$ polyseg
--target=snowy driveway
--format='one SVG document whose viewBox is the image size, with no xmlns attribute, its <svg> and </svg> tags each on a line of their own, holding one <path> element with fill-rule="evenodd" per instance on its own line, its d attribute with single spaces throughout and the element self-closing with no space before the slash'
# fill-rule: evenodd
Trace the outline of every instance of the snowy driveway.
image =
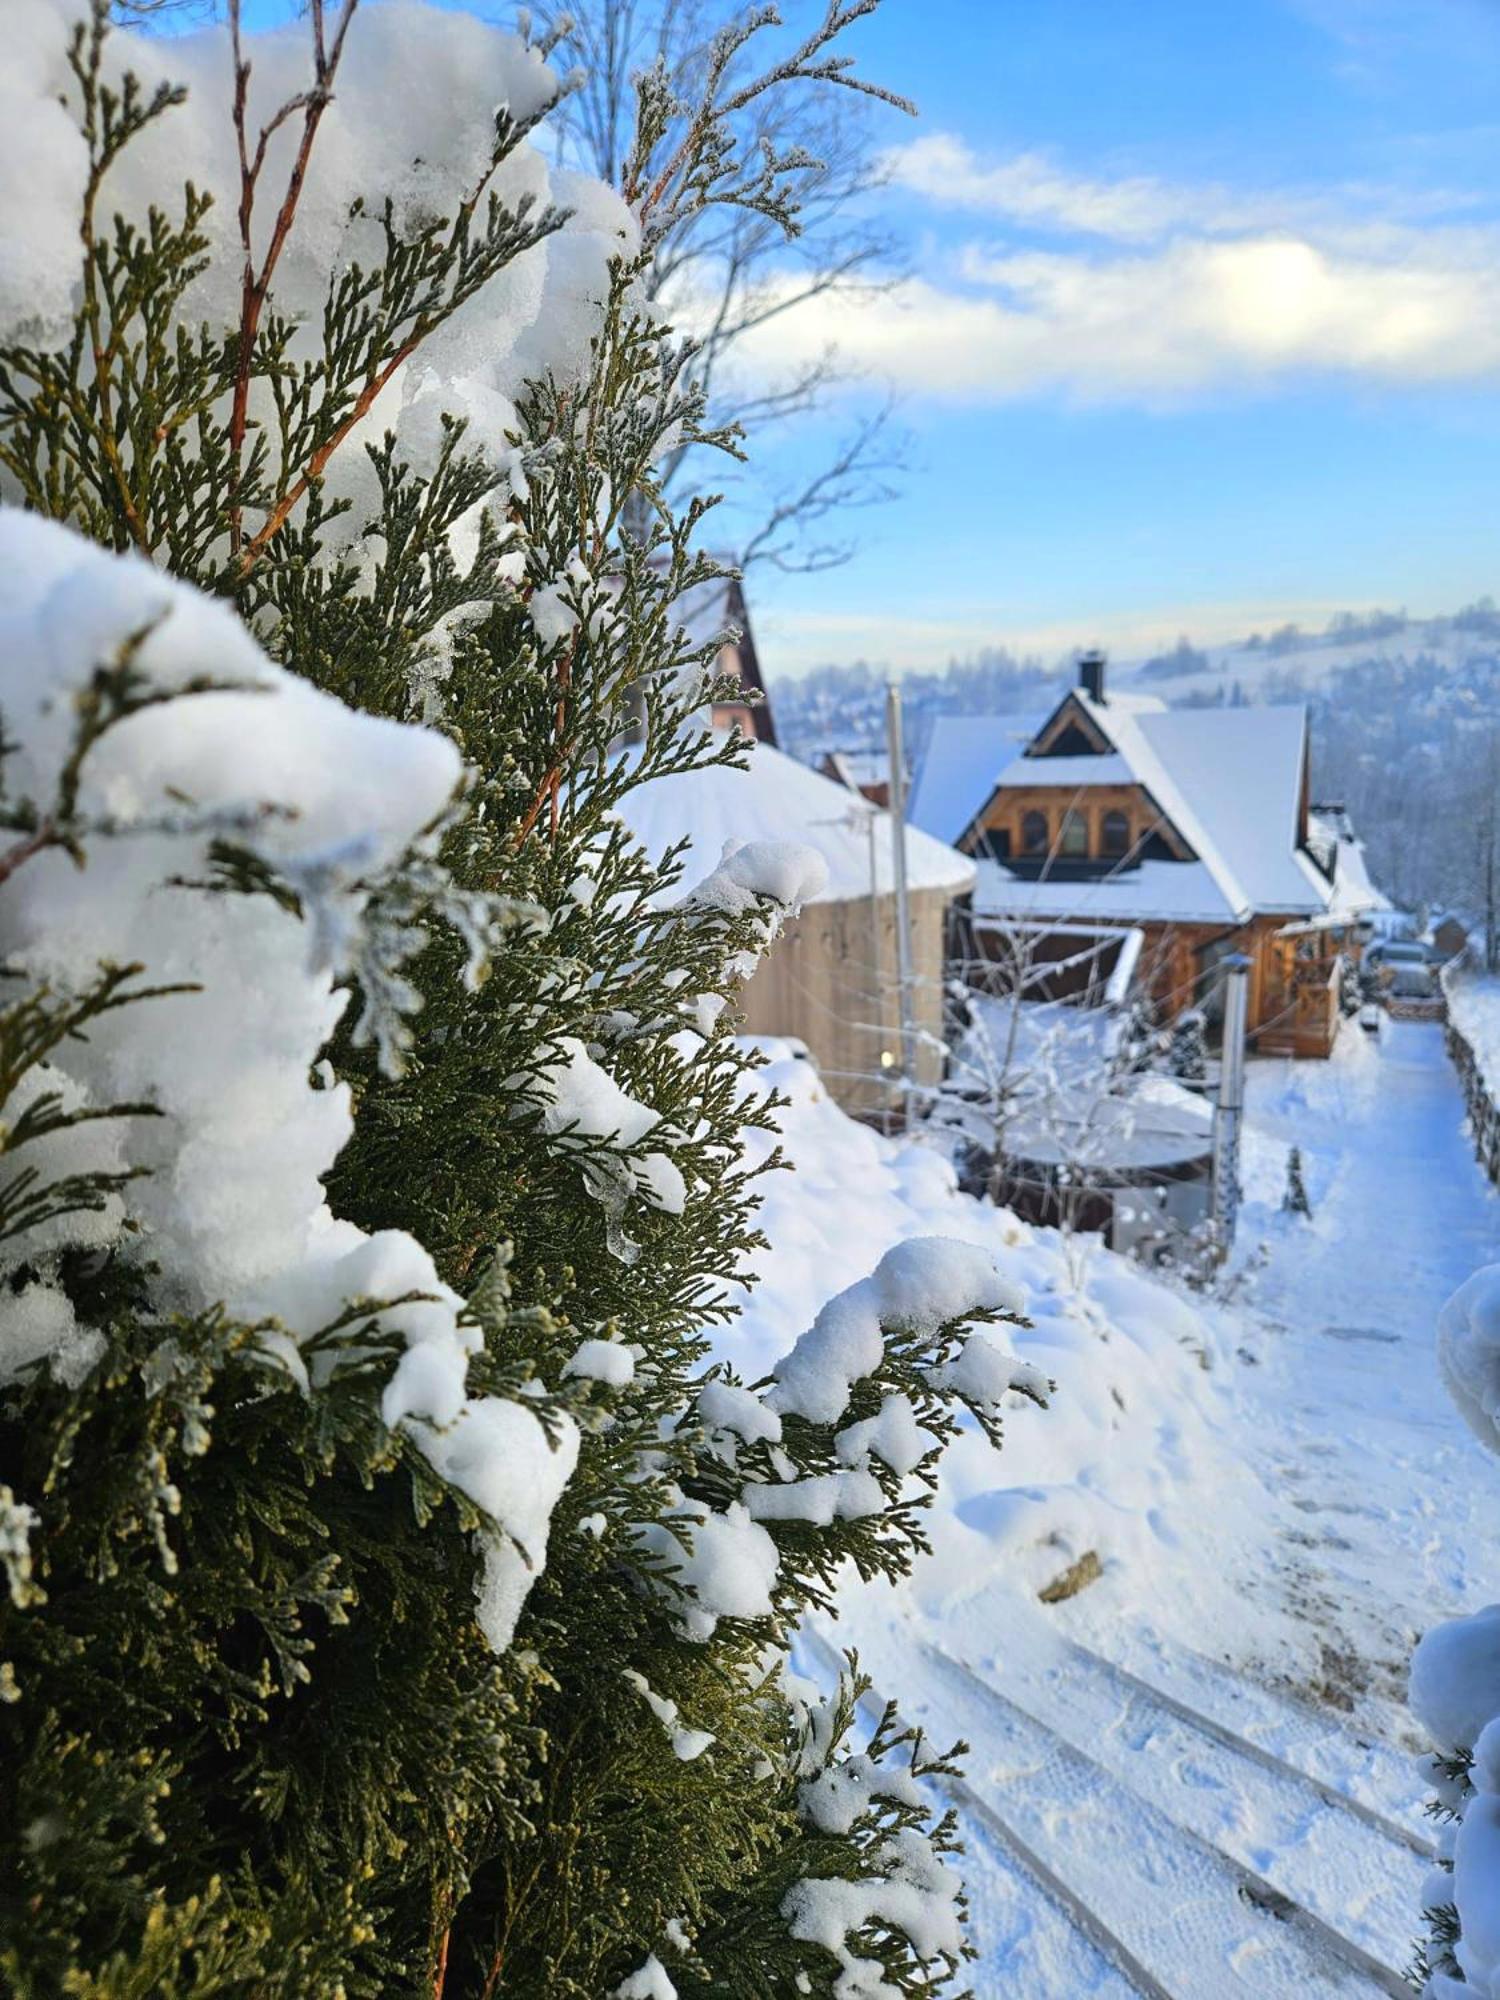
<svg viewBox="0 0 1500 2000">
<path fill-rule="evenodd" d="M 1246 1165 L 1252 1196 L 1241 1237 L 1263 1233 L 1269 1260 L 1246 1278 L 1248 1364 L 1238 1386 L 1247 1422 L 1245 1441 L 1263 1477 L 1279 1497 L 1277 1572 L 1288 1603 L 1315 1628 L 1319 1650 L 1311 1684 L 1326 1699 L 1395 1731 L 1411 1644 L 1428 1624 L 1500 1596 L 1500 1566 L 1483 1567 L 1500 1498 L 1500 1471 L 1465 1429 L 1443 1389 L 1434 1358 L 1434 1320 L 1447 1296 L 1480 1265 L 1500 1260 L 1500 1203 L 1472 1159 L 1458 1084 L 1436 1025 L 1388 1022 L 1375 1045 L 1347 1033 L 1332 1064 L 1269 1063 L 1251 1066 L 1249 1116 L 1257 1136 Z M 1302 1149 L 1315 1213 L 1309 1224 L 1274 1212 L 1283 1146 Z"/>
<path fill-rule="evenodd" d="M 1402 1692 L 1411 1643 L 1429 1623 L 1500 1596 L 1500 1564 L 1486 1572 L 1500 1475 L 1451 1410 L 1435 1369 L 1432 1325 L 1444 1298 L 1481 1263 L 1500 1260 L 1500 1206 L 1471 1159 L 1458 1089 L 1436 1026 L 1388 1023 L 1378 1044 L 1349 1031 L 1329 1064 L 1269 1062 L 1252 1066 L 1239 1266 L 1228 1301 L 1202 1310 L 1214 1336 L 1216 1458 L 1184 1456 L 1190 1503 L 1160 1515 L 1158 1561 L 1107 1561 L 1104 1580 L 1050 1612 L 1000 1584 L 898 1607 L 860 1602 L 847 1626 L 878 1686 L 902 1689 L 904 1713 L 946 1742 L 961 1733 L 972 1745 L 959 1805 L 980 1951 L 974 1993 L 1026 2000 L 1137 1994 L 1153 2000 L 1276 2000 L 1281 1996 L 1397 1994 L 1417 1931 L 1427 1835 Z M 1310 1221 L 1280 1212 L 1289 1147 L 1300 1147 L 1314 1212 Z M 1157 1428 L 1162 1450 L 1180 1443 L 1168 1411 Z M 1120 1448 L 1141 1422 L 1124 1414 Z"/>
</svg>

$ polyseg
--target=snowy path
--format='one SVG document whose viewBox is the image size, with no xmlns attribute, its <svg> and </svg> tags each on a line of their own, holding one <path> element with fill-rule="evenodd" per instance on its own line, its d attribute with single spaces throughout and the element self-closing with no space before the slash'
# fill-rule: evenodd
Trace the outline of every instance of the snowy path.
<svg viewBox="0 0 1500 2000">
<path fill-rule="evenodd" d="M 1387 1022 L 1377 1046 L 1352 1045 L 1331 1065 L 1270 1063 L 1251 1068 L 1250 1116 L 1260 1132 L 1302 1147 L 1315 1211 L 1311 1224 L 1265 1215 L 1270 1259 L 1247 1283 L 1252 1364 L 1240 1379 L 1248 1445 L 1267 1488 L 1282 1497 L 1272 1587 L 1284 1609 L 1317 1635 L 1318 1654 L 1307 1675 L 1309 1693 L 1389 1734 L 1400 1726 L 1406 1664 L 1413 1641 L 1428 1624 L 1493 1597 L 1500 1576 L 1485 1569 L 1497 1495 L 1495 1467 L 1462 1425 L 1442 1386 L 1433 1353 L 1435 1318 L 1446 1297 L 1480 1265 L 1500 1259 L 1500 1204 L 1471 1157 L 1458 1085 L 1436 1025 Z"/>
<path fill-rule="evenodd" d="M 1500 1206 L 1473 1162 L 1439 1028 L 1388 1023 L 1378 1046 L 1348 1034 L 1333 1063 L 1253 1065 L 1242 1274 L 1232 1304 L 1210 1310 L 1223 1358 L 1226 1446 L 1251 1475 L 1252 1506 L 1226 1489 L 1162 1530 L 1168 1590 L 1132 1596 L 1128 1569 L 1050 1612 L 995 1588 L 921 1607 L 860 1604 L 839 1639 L 854 1638 L 878 1689 L 901 1690 L 903 1714 L 945 1745 L 960 1734 L 973 1746 L 954 1800 L 963 1823 L 981 1959 L 972 1979 L 979 2000 L 1072 2000 L 1073 1994 L 1197 2000 L 1396 1994 L 1417 1928 L 1426 1834 L 1402 1693 L 1411 1643 L 1427 1624 L 1500 1594 L 1483 1565 L 1500 1481 L 1449 1405 L 1433 1362 L 1433 1320 L 1444 1299 L 1479 1264 L 1500 1259 Z M 1315 1212 L 1310 1222 L 1279 1214 L 1287 1147 L 1300 1146 Z"/>
</svg>

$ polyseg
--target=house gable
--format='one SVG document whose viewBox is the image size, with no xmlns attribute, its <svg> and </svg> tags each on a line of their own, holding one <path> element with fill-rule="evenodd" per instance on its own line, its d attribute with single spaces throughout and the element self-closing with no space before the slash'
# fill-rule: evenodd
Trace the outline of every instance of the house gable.
<svg viewBox="0 0 1500 2000">
<path fill-rule="evenodd" d="M 1144 859 L 1195 861 L 1197 853 L 1151 791 L 1123 767 L 1116 744 L 1096 717 L 1071 690 L 1039 729 L 1022 754 L 999 778 L 956 843 L 962 851 L 996 860 L 1045 863 L 1054 867 L 1070 860 L 1067 848 L 1083 821 L 1087 854 L 1075 858 L 1099 867 L 1129 867 Z M 1028 783 L 1027 764 L 1037 764 L 1035 783 Z M 1039 844 L 1039 821 L 1047 829 Z M 1097 777 L 1089 767 L 1097 761 Z"/>
<path fill-rule="evenodd" d="M 1074 694 L 1069 692 L 1024 752 L 1027 758 L 1068 757 L 1110 754 L 1116 747 Z"/>
<path fill-rule="evenodd" d="M 998 783 L 958 844 L 963 851 L 992 859 L 1024 862 L 1030 859 L 1056 867 L 1069 859 L 1069 840 L 1078 838 L 1077 822 L 1083 821 L 1083 852 L 1076 858 L 1098 868 L 1129 868 L 1144 859 L 1194 861 L 1197 855 L 1146 788 L 1137 782 L 1114 780 L 1095 784 L 1075 775 L 1071 758 L 1068 782 L 1027 784 L 1019 774 Z M 1038 823 L 1045 825 L 1045 837 L 1038 834 Z"/>
</svg>

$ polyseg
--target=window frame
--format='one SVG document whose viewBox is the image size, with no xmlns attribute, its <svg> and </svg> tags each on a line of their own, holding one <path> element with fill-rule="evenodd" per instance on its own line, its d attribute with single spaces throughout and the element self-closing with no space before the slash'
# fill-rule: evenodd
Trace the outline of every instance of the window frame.
<svg viewBox="0 0 1500 2000">
<path fill-rule="evenodd" d="M 1091 841 L 1088 815 L 1082 807 L 1069 806 L 1062 814 L 1057 837 L 1057 852 L 1059 857 L 1072 860 L 1088 858 L 1091 853 Z"/>
<path fill-rule="evenodd" d="M 1131 826 L 1129 814 L 1121 808 L 1110 808 L 1100 815 L 1100 852 L 1102 857 L 1112 859 L 1124 858 L 1131 850 Z M 1111 838 L 1112 830 L 1118 835 L 1118 844 L 1113 844 Z"/>
</svg>

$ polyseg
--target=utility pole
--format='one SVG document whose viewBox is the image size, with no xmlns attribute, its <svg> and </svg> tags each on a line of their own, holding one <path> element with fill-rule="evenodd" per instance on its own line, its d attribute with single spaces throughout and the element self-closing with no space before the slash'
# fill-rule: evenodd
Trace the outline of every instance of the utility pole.
<svg viewBox="0 0 1500 2000">
<path fill-rule="evenodd" d="M 876 1025 L 876 1058 L 884 1091 L 884 1130 L 888 1132 L 893 1128 L 893 1095 L 890 1071 L 890 1053 L 886 1046 L 885 1022 L 886 1018 L 882 946 L 883 906 L 878 883 L 877 809 L 871 806 L 865 812 L 870 876 L 872 983 Z"/>
<path fill-rule="evenodd" d="M 1219 1089 L 1213 1124 L 1212 1175 L 1212 1215 L 1216 1253 L 1221 1262 L 1227 1257 L 1232 1246 L 1240 1197 L 1239 1158 L 1244 1102 L 1244 1079 L 1249 959 L 1238 952 L 1221 961 L 1226 983 Z"/>
<path fill-rule="evenodd" d="M 896 918 L 898 994 L 904 1093 L 905 1125 L 911 1124 L 915 1084 L 917 1038 L 912 1013 L 912 961 L 906 849 L 906 791 L 900 687 L 893 683 L 887 686 L 886 714 L 888 755 L 890 768 L 889 797 Z"/>
</svg>

